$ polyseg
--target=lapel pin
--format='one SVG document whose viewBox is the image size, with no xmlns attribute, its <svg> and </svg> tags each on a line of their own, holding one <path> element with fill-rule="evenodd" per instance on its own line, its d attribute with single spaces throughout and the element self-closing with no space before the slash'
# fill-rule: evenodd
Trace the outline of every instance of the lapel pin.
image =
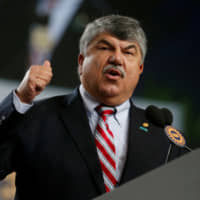
<svg viewBox="0 0 200 200">
<path fill-rule="evenodd" d="M 142 124 L 139 128 L 139 129 L 143 131 L 148 132 L 149 123 L 145 122 L 143 123 Z"/>
</svg>

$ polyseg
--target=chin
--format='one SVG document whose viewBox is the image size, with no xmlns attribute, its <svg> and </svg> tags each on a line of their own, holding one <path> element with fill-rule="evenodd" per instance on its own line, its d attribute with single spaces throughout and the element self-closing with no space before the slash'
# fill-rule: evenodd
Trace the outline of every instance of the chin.
<svg viewBox="0 0 200 200">
<path fill-rule="evenodd" d="M 112 97 L 120 95 L 120 93 L 121 93 L 119 89 L 115 87 L 116 88 L 112 87 L 105 87 L 107 88 L 103 88 L 101 91 L 101 93 L 103 96 Z"/>
</svg>

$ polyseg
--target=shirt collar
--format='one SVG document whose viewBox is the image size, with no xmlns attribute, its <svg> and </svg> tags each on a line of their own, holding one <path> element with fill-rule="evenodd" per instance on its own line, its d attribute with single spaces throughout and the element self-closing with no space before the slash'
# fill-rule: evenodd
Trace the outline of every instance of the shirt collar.
<svg viewBox="0 0 200 200">
<path fill-rule="evenodd" d="M 100 103 L 101 102 L 99 102 L 93 97 L 89 94 L 83 86 L 82 83 L 79 88 L 80 94 L 82 98 L 88 115 L 90 115 L 94 112 L 96 112 L 95 109 Z M 117 111 L 116 113 L 116 117 L 122 112 L 127 110 L 128 111 L 130 107 L 130 101 L 128 100 L 123 103 L 115 107 Z"/>
<path fill-rule="evenodd" d="M 93 97 L 89 94 L 83 86 L 82 83 L 79 88 L 80 94 L 82 98 L 84 104 L 88 115 L 90 115 L 94 112 L 96 112 L 95 109 L 99 104 L 99 102 Z"/>
</svg>

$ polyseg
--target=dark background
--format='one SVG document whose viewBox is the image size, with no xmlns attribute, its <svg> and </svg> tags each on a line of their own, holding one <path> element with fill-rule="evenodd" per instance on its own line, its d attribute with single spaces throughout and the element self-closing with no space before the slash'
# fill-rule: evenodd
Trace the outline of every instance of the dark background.
<svg viewBox="0 0 200 200">
<path fill-rule="evenodd" d="M 145 69 L 138 87 L 133 95 L 158 100 L 167 100 L 179 103 L 183 105 L 184 113 L 184 130 L 188 138 L 188 144 L 194 148 L 200 146 L 200 134 L 199 130 L 200 122 L 200 101 L 199 80 L 200 64 L 199 60 L 200 32 L 200 13 L 199 15 L 200 4 L 198 0 L 151 0 L 147 1 L 141 0 L 137 1 L 119 0 L 85 0 L 80 9 L 79 9 L 54 52 L 51 60 L 54 72 L 54 76 L 52 82 L 53 85 L 68 87 L 75 87 L 78 81 L 77 74 L 78 41 L 84 26 L 90 20 L 100 16 L 112 13 L 126 15 L 134 17 L 140 21 L 147 35 L 148 41 L 148 51 L 145 63 Z M 6 0 L 0 0 L 0 7 L 0 78 L 4 78 L 21 80 L 28 66 L 27 55 L 27 45 L 29 29 L 30 25 L 37 20 L 34 14 L 34 10 L 36 1 L 30 0 L 20 0 L 16 1 Z"/>
</svg>

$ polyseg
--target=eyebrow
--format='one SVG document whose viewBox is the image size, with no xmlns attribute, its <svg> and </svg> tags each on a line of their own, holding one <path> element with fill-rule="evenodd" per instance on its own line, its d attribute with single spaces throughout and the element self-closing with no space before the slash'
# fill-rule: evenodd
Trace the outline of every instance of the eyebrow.
<svg viewBox="0 0 200 200">
<path fill-rule="evenodd" d="M 97 44 L 102 44 L 100 43 L 105 44 L 109 46 L 114 46 L 112 44 L 105 39 L 102 39 L 98 41 Z"/>
<path fill-rule="evenodd" d="M 130 44 L 132 45 L 129 45 L 123 49 L 127 50 L 132 49 L 138 50 L 137 49 L 135 44 Z"/>
<path fill-rule="evenodd" d="M 110 42 L 105 39 L 102 39 L 98 41 L 97 44 L 101 44 L 101 43 L 109 46 L 113 47 L 113 46 Z M 137 48 L 135 44 L 131 44 L 127 46 L 124 48 L 126 50 L 133 49 L 137 50 Z"/>
</svg>

